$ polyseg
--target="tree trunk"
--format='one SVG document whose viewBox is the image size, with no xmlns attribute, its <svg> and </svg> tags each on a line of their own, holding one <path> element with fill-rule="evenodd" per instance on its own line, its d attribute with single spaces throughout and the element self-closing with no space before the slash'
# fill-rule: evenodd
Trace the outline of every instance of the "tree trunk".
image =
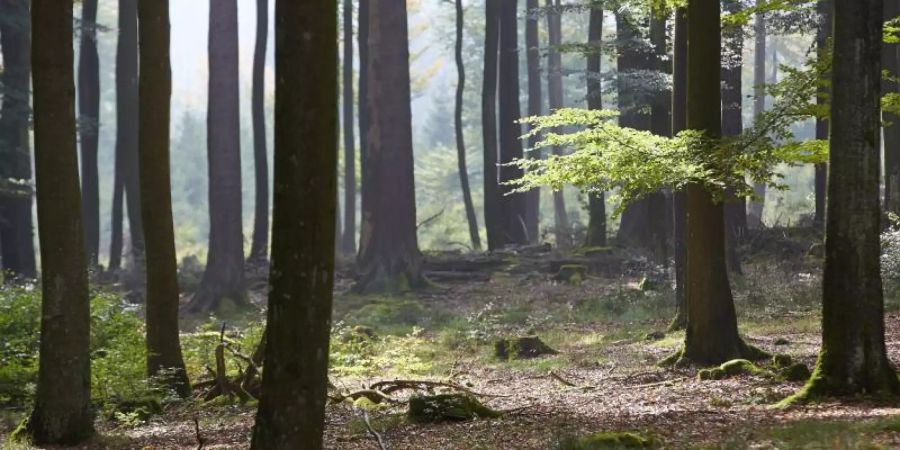
<svg viewBox="0 0 900 450">
<path fill-rule="evenodd" d="M 147 294 L 146 301 L 146 333 L 148 373 L 183 398 L 190 396 L 191 390 L 181 351 L 178 322 L 179 296 L 174 228 L 172 213 L 169 148 L 171 83 L 169 19 L 169 0 L 159 0 L 151 2 L 139 2 L 139 71 L 139 163 L 140 175 L 142 223 L 147 224 L 145 229 Z"/>
<path fill-rule="evenodd" d="M 714 201 L 712 194 L 701 185 L 693 184 L 686 188 L 687 230 L 687 258 L 686 287 L 688 320 L 683 358 L 699 364 L 718 364 L 732 359 L 752 356 L 750 350 L 739 337 L 735 310 L 726 267 L 724 206 Z M 712 138 L 721 135 L 721 105 L 720 90 L 708 88 L 720 85 L 720 65 L 721 49 L 720 8 L 718 0 L 692 0 L 687 7 L 688 19 L 688 42 L 697 44 L 688 46 L 687 111 L 687 128 L 702 131 Z"/>
<path fill-rule="evenodd" d="M 465 81 L 465 71 L 463 55 L 463 38 L 464 14 L 462 0 L 455 0 L 456 24 L 455 57 L 458 80 L 456 91 L 454 119 L 459 174 L 469 232 L 474 250 L 481 250 L 481 243 L 476 216 L 471 194 L 466 161 L 466 149 L 464 140 L 463 117 L 463 105 Z"/>
<path fill-rule="evenodd" d="M 210 227 L 207 263 L 200 287 L 188 307 L 188 312 L 197 313 L 217 310 L 223 301 L 243 305 L 246 300 L 244 277 L 240 143 L 237 0 L 220 0 L 210 3 L 209 52 L 209 99 L 207 124 L 209 177 L 209 205 Z"/>
<path fill-rule="evenodd" d="M 722 135 L 728 137 L 739 136 L 743 131 L 743 97 L 742 90 L 743 42 L 744 36 L 742 28 L 733 26 L 726 29 L 723 39 L 723 62 L 721 71 L 722 81 Z M 727 260 L 729 269 L 736 274 L 742 274 L 741 262 L 738 248 L 747 228 L 746 200 L 733 196 L 733 191 L 727 189 L 725 207 L 726 241 Z M 734 0 L 729 0 L 723 4 L 727 11 L 733 14 L 739 12 L 741 7 L 740 3 Z"/>
<path fill-rule="evenodd" d="M 652 238 L 650 242 L 656 257 L 656 261 L 664 266 L 668 266 L 668 238 L 669 230 L 666 210 L 667 204 L 665 195 L 661 190 L 650 195 L 642 201 L 646 204 L 647 212 L 647 227 Z M 667 52 L 666 20 L 661 9 L 654 8 L 651 13 L 649 31 L 651 50 L 651 59 L 648 68 L 657 72 L 662 76 L 671 74 L 671 66 L 666 63 Z M 672 102 L 671 91 L 665 88 L 657 87 L 651 99 L 650 131 L 656 135 L 669 137 L 672 133 L 671 108 Z"/>
<path fill-rule="evenodd" d="M 880 274 L 879 127 L 883 1 L 879 0 L 835 1 L 834 8 L 834 59 L 842 63 L 833 65 L 830 158 L 827 202 L 826 249 L 823 283 L 823 342 L 816 369 L 801 397 L 869 395 L 895 395 L 900 392 L 900 382 L 886 354 L 882 284 Z"/>
<path fill-rule="evenodd" d="M 670 330 L 681 330 L 687 327 L 686 267 L 687 263 L 686 242 L 686 223 L 687 219 L 686 202 L 686 193 L 682 190 L 673 192 L 672 210 L 673 214 L 673 239 L 675 274 L 675 287 L 676 313 L 670 326 Z M 674 136 L 686 129 L 687 97 L 687 11 L 685 7 L 675 8 L 674 20 L 673 61 L 672 130 Z"/>
<path fill-rule="evenodd" d="M 358 107 L 357 117 L 359 130 L 360 152 L 360 211 L 363 212 L 368 210 L 364 193 L 367 189 L 368 159 L 369 110 L 368 103 L 368 60 L 369 47 L 368 43 L 369 29 L 368 19 L 371 0 L 359 0 L 358 19 L 358 57 L 359 61 L 357 102 L 358 100 Z"/>
<path fill-rule="evenodd" d="M 74 445 L 93 435 L 93 416 L 90 399 L 90 309 L 87 270 L 81 214 L 76 135 L 73 38 L 73 5 L 72 1 L 32 0 L 33 44 L 32 50 L 36 181 L 42 270 L 42 307 L 38 380 L 33 409 L 24 432 L 30 436 L 35 444 L 51 444 Z"/>
<path fill-rule="evenodd" d="M 817 58 L 824 58 L 828 50 L 828 41 L 832 33 L 832 9 L 831 0 L 820 0 L 817 4 L 817 10 L 819 17 L 816 40 Z M 815 201 L 814 226 L 818 229 L 824 228 L 825 222 L 827 178 L 827 164 L 815 164 L 815 179 L 814 183 Z M 829 139 L 829 125 L 827 120 L 816 118 L 816 139 L 825 140 Z M 821 106 L 828 104 L 827 91 L 817 97 L 817 104 Z"/>
<path fill-rule="evenodd" d="M 343 58 L 342 62 L 343 110 L 344 166 L 344 228 L 341 241 L 341 251 L 348 255 L 356 253 L 356 158 L 354 128 L 354 100 L 353 77 L 353 0 L 343 0 Z"/>
<path fill-rule="evenodd" d="M 551 112 L 564 107 L 564 98 L 562 74 L 562 66 L 560 46 L 562 45 L 562 32 L 560 0 L 546 0 L 549 44 L 547 69 L 548 73 L 548 96 L 549 108 Z M 564 250 L 572 247 L 571 233 L 563 190 L 553 191 L 554 217 L 554 231 L 557 247 Z M 553 155 L 562 155 L 562 148 L 557 146 L 552 148 Z"/>
<path fill-rule="evenodd" d="M 254 225 L 251 247 L 248 262 L 261 262 L 266 260 L 268 252 L 269 230 L 269 183 L 265 113 L 265 64 L 268 34 L 268 0 L 256 0 L 256 36 L 253 65 L 252 80 L 252 96 L 251 100 L 254 147 L 255 191 Z"/>
<path fill-rule="evenodd" d="M 766 22 L 764 13 L 758 11 L 755 16 L 754 30 L 755 36 L 754 59 L 754 94 L 753 113 L 756 121 L 765 110 L 766 100 L 765 90 L 766 76 Z M 747 216 L 748 227 L 756 229 L 763 227 L 762 217 L 764 206 L 766 188 L 765 184 L 757 183 L 754 187 L 754 195 L 758 198 L 750 200 Z M 757 6 L 764 4 L 766 0 L 757 0 Z"/>
<path fill-rule="evenodd" d="M 276 450 L 299 449 L 319 450 L 323 448 L 329 343 L 331 318 L 334 259 L 334 224 L 336 215 L 338 131 L 337 10 L 332 0 L 276 0 L 276 70 L 277 76 L 275 108 L 275 175 L 272 262 L 262 392 L 251 444 L 252 449 Z M 379 43 L 380 13 L 387 1 L 379 1 L 373 5 L 373 38 Z M 406 36 L 404 3 L 392 5 L 403 15 L 403 23 L 389 22 L 390 30 Z M 381 60 L 377 54 L 393 47 L 374 45 L 375 62 L 398 62 Z M 374 73 L 375 86 L 382 80 Z M 396 68 L 407 71 L 404 64 Z"/>
<path fill-rule="evenodd" d="M 590 11 L 589 20 L 588 43 L 590 51 L 587 57 L 586 77 L 587 81 L 587 97 L 588 109 L 595 110 L 603 109 L 602 96 L 602 65 L 603 10 L 602 5 L 594 5 Z M 604 192 L 588 192 L 588 198 L 589 220 L 586 239 L 586 247 L 602 247 L 607 245 L 607 236 L 605 198 Z"/>
<path fill-rule="evenodd" d="M 525 33 L 527 80 L 528 116 L 538 116 L 542 114 L 542 98 L 540 58 L 539 27 L 538 15 L 539 0 L 526 0 L 526 10 Z M 526 211 L 525 224 L 529 242 L 536 245 L 540 239 L 540 188 L 534 188 L 526 194 Z M 526 157 L 537 159 L 542 157 L 540 150 L 535 148 L 540 140 L 540 136 L 531 136 L 528 141 L 528 146 L 531 151 L 527 153 Z"/>
<path fill-rule="evenodd" d="M 900 213 L 900 117 L 889 113 L 883 113 L 884 153 L 884 161 L 885 165 L 884 174 L 884 211 L 896 214 Z M 882 58 L 883 69 L 889 72 L 891 77 L 897 77 L 900 73 L 900 45 L 892 43 L 883 43 Z M 884 0 L 884 19 L 892 19 L 900 15 L 900 0 Z M 900 89 L 896 82 L 888 78 L 882 81 L 882 95 L 889 93 L 897 93 Z"/>
<path fill-rule="evenodd" d="M 82 5 L 81 27 L 78 72 L 78 93 L 79 129 L 81 152 L 81 176 L 82 214 L 85 233 L 85 242 L 89 266 L 96 266 L 98 262 L 99 242 L 100 236 L 98 151 L 100 92 L 99 59 L 97 49 L 97 0 L 83 0 Z"/>
<path fill-rule="evenodd" d="M 369 13 L 369 98 L 368 187 L 363 193 L 367 210 L 363 211 L 363 221 L 358 260 L 359 278 L 354 288 L 355 292 L 394 292 L 423 287 L 428 284 L 422 272 L 422 258 L 417 241 L 413 154 L 411 122 L 409 60 L 406 7 L 404 0 L 383 0 L 371 5 Z"/>
<path fill-rule="evenodd" d="M 500 23 L 500 0 L 485 0 L 485 28 L 483 81 L 482 96 L 482 120 L 484 183 L 484 217 L 489 251 L 502 248 L 507 243 L 503 234 L 502 220 L 498 165 L 497 121 L 498 58 Z"/>
<path fill-rule="evenodd" d="M 30 185 L 32 177 L 29 130 L 30 52 L 30 22 L 28 0 L 0 0 L 0 16 L 7 18 L 0 21 L 0 43 L 4 65 L 0 80 L 3 96 L 0 112 L 0 178 L 22 180 Z M 34 229 L 32 217 L 33 193 L 29 190 L 18 194 L 0 193 L 0 258 L 3 270 L 12 275 L 6 281 L 31 280 L 37 276 L 34 245 Z"/>
</svg>

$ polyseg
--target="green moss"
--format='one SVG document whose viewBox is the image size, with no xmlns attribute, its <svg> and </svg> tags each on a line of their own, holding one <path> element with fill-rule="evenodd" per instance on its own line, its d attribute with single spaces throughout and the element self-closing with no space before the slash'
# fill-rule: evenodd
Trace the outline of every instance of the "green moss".
<svg viewBox="0 0 900 450">
<path fill-rule="evenodd" d="M 772 359 L 772 365 L 777 368 L 787 368 L 793 364 L 793 360 L 790 355 L 782 354 L 775 354 Z"/>
<path fill-rule="evenodd" d="M 460 421 L 481 418 L 489 418 L 500 417 L 500 413 L 485 406 L 474 397 L 467 394 L 437 394 L 439 395 L 415 396 L 410 398 L 407 416 L 410 421 L 416 423 L 427 423 L 445 421 Z"/>
<path fill-rule="evenodd" d="M 698 372 L 698 379 L 703 380 L 720 380 L 742 375 L 747 375 L 766 376 L 771 375 L 771 373 L 757 366 L 749 360 L 743 359 L 737 359 L 726 362 L 717 367 L 707 369 L 703 369 Z"/>
<path fill-rule="evenodd" d="M 811 377 L 811 373 L 809 369 L 805 364 L 799 363 L 794 363 L 782 369 L 780 373 L 781 376 L 784 380 L 792 382 L 799 382 L 807 380 Z"/>
<path fill-rule="evenodd" d="M 587 277 L 587 266 L 578 264 L 565 264 L 560 267 L 557 273 L 553 276 L 553 280 L 556 281 L 563 282 L 574 285 L 580 285 Z"/>
<path fill-rule="evenodd" d="M 617 449 L 629 449 L 652 448 L 654 445 L 654 440 L 635 432 L 601 432 L 589 435 L 577 440 L 574 445 L 565 450 L 594 450 Z"/>
</svg>

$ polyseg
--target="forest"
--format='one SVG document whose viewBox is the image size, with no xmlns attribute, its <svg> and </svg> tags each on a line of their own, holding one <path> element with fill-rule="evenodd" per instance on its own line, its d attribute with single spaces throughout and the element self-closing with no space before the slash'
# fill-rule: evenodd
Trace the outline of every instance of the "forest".
<svg viewBox="0 0 900 450">
<path fill-rule="evenodd" d="M 900 0 L 0 0 L 0 449 L 507 450 L 694 449 L 900 449 L 900 133 Z"/>
</svg>

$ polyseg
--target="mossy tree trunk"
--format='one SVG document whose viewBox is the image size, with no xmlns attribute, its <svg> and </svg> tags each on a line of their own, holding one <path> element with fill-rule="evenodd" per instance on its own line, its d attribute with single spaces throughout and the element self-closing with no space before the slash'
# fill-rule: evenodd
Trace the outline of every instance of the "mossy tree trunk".
<svg viewBox="0 0 900 450">
<path fill-rule="evenodd" d="M 363 193 L 365 205 L 357 263 L 359 274 L 354 290 L 358 292 L 390 292 L 425 287 L 427 282 L 423 274 L 422 259 L 417 240 L 410 97 L 409 57 L 406 6 L 402 0 L 384 0 L 370 5 L 369 20 L 368 100 L 369 132 L 367 172 L 368 186 Z"/>
<path fill-rule="evenodd" d="M 265 337 L 265 369 L 262 376 L 262 393 L 254 427 L 251 448 L 260 450 L 321 449 L 323 444 L 334 263 L 334 224 L 337 213 L 338 95 L 337 7 L 331 0 L 276 0 L 275 27 L 276 92 L 275 97 L 275 149 L 273 237 L 267 329 Z M 390 48 L 397 43 L 380 41 L 380 31 L 385 25 L 405 36 L 405 4 L 400 0 L 380 1 L 372 5 L 373 55 Z M 376 57 L 371 67 L 377 68 L 388 62 Z M 381 79 L 376 74 L 373 85 L 377 93 Z M 382 19 L 404 20 L 402 24 L 390 20 L 382 26 Z M 373 118 L 376 129 L 380 122 L 377 112 Z"/>
<path fill-rule="evenodd" d="M 603 108 L 602 87 L 602 62 L 603 8 L 599 3 L 591 8 L 589 15 L 588 43 L 590 51 L 587 56 L 586 78 L 587 82 L 587 99 L 588 109 L 598 110 Z M 588 201 L 589 219 L 585 244 L 589 247 L 601 247 L 607 245 L 606 211 L 605 204 L 605 194 L 601 192 L 588 193 Z"/>
<path fill-rule="evenodd" d="M 268 0 L 256 0 L 256 30 L 252 77 L 252 86 L 251 103 L 254 150 L 255 197 L 254 212 L 254 224 L 251 247 L 248 257 L 249 262 L 261 262 L 267 260 L 269 240 L 269 176 L 265 108 L 265 67 L 268 38 L 268 29 L 269 13 Z M 350 126 L 352 130 L 352 108 L 351 110 Z"/>
<path fill-rule="evenodd" d="M 478 225 L 472 198 L 466 159 L 466 150 L 464 138 L 463 117 L 465 78 L 465 70 L 463 52 L 464 10 L 462 0 L 455 0 L 454 4 L 456 16 L 455 25 L 455 46 L 454 50 L 457 73 L 457 82 L 455 99 L 454 120 L 458 169 L 470 239 L 474 250 L 481 251 L 481 242 Z"/>
<path fill-rule="evenodd" d="M 82 226 L 76 136 L 73 35 L 73 1 L 34 0 L 32 4 L 33 44 L 32 50 L 36 181 L 42 270 L 42 307 L 38 381 L 33 410 L 24 431 L 37 444 L 77 444 L 93 434 L 93 417 L 90 399 L 90 309 L 86 259 Z"/>
<path fill-rule="evenodd" d="M 30 183 L 33 178 L 32 173 L 29 130 L 29 98 L 31 69 L 30 56 L 30 22 L 28 0 L 8 0 L 0 2 L 0 16 L 5 17 L 0 22 L 0 43 L 4 65 L 0 80 L 2 87 L 2 105 L 0 109 L 0 177 L 21 180 Z M 13 194 L 0 193 L 0 260 L 3 270 L 14 276 L 5 278 L 6 282 L 21 279 L 31 280 L 37 276 L 34 245 L 34 226 L 32 216 L 33 192 Z"/>
<path fill-rule="evenodd" d="M 146 333 L 148 373 L 182 397 L 190 396 L 191 391 L 181 351 L 178 322 L 179 294 L 174 228 L 172 213 L 169 148 L 170 128 L 171 73 L 170 62 L 169 0 L 139 1 L 139 54 L 139 164 L 140 176 L 142 221 L 145 225 L 146 261 Z"/>
<path fill-rule="evenodd" d="M 681 190 L 673 192 L 672 200 L 673 222 L 673 242 L 675 273 L 675 285 L 676 313 L 670 326 L 670 330 L 680 330 L 686 327 L 687 319 L 686 288 L 685 290 L 687 257 L 686 250 L 686 193 Z M 686 129 L 687 77 L 687 13 L 686 8 L 680 7 L 675 9 L 674 18 L 673 61 L 672 130 L 675 135 Z"/>
<path fill-rule="evenodd" d="M 542 115 L 543 110 L 542 104 L 541 69 L 540 63 L 541 55 L 539 36 L 539 19 L 537 12 L 539 5 L 538 0 L 526 0 L 526 11 L 524 35 L 526 50 L 527 87 L 528 96 L 527 101 L 528 116 Z M 526 194 L 526 208 L 525 225 L 530 243 L 535 244 L 540 241 L 540 188 L 534 188 Z M 541 151 L 535 148 L 541 136 L 531 136 L 528 141 L 528 147 L 532 150 L 525 155 L 529 158 L 541 158 Z"/>
<path fill-rule="evenodd" d="M 820 0 L 817 4 L 817 12 L 819 16 L 816 38 L 817 57 L 823 58 L 828 50 L 828 41 L 832 33 L 832 14 L 833 8 L 830 0 Z M 824 229 L 826 204 L 827 174 L 827 164 L 815 164 L 814 195 L 815 199 L 814 226 L 819 229 Z M 829 136 L 829 125 L 827 119 L 816 118 L 816 139 L 827 140 Z M 821 92 L 825 95 L 817 95 L 817 104 L 823 106 L 828 104 L 827 92 Z M 898 130 L 900 130 L 900 121 L 898 121 Z"/>
<path fill-rule="evenodd" d="M 562 43 L 562 13 L 559 0 L 547 0 L 548 45 L 547 60 L 548 98 L 549 108 L 551 112 L 564 107 L 564 96 L 562 66 L 562 53 L 560 47 Z M 557 246 L 561 249 L 566 249 L 572 246 L 570 234 L 570 228 L 564 195 L 564 190 L 553 191 L 554 221 L 554 233 Z M 563 149 L 556 145 L 552 150 L 554 155 L 562 155 Z M 501 75 L 501 80 L 507 79 Z"/>
<path fill-rule="evenodd" d="M 82 3 L 81 28 L 78 70 L 78 96 L 79 127 L 81 155 L 81 175 L 82 213 L 88 262 L 92 266 L 96 266 L 98 262 L 100 231 L 98 153 L 99 139 L 100 87 L 99 60 L 97 48 L 97 0 L 84 0 Z"/>
<path fill-rule="evenodd" d="M 883 0 L 860 0 L 834 2 L 834 59 L 841 62 L 832 68 L 832 85 L 831 132 L 827 208 L 825 264 L 823 282 L 823 343 L 816 369 L 803 395 L 814 397 L 865 394 L 900 394 L 900 384 L 886 354 L 882 284 L 880 275 L 879 134 L 879 124 Z"/>
</svg>

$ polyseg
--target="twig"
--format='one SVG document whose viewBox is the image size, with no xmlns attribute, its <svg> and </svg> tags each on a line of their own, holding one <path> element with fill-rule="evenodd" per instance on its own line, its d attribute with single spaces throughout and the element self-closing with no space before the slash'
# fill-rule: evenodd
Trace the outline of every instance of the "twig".
<svg viewBox="0 0 900 450">
<path fill-rule="evenodd" d="M 376 441 L 380 449 L 381 450 L 387 450 L 387 449 L 380 434 L 375 430 L 371 424 L 367 411 L 363 410 L 362 412 L 363 420 L 366 426 L 368 432 Z"/>
<path fill-rule="evenodd" d="M 203 450 L 205 442 L 201 435 L 198 417 L 193 418 L 195 433 L 195 435 L 198 445 L 196 450 Z"/>
<path fill-rule="evenodd" d="M 570 387 L 578 387 L 576 384 L 565 379 L 553 370 L 550 370 L 548 373 L 549 376 L 554 379 L 558 381 L 564 385 Z"/>
</svg>

